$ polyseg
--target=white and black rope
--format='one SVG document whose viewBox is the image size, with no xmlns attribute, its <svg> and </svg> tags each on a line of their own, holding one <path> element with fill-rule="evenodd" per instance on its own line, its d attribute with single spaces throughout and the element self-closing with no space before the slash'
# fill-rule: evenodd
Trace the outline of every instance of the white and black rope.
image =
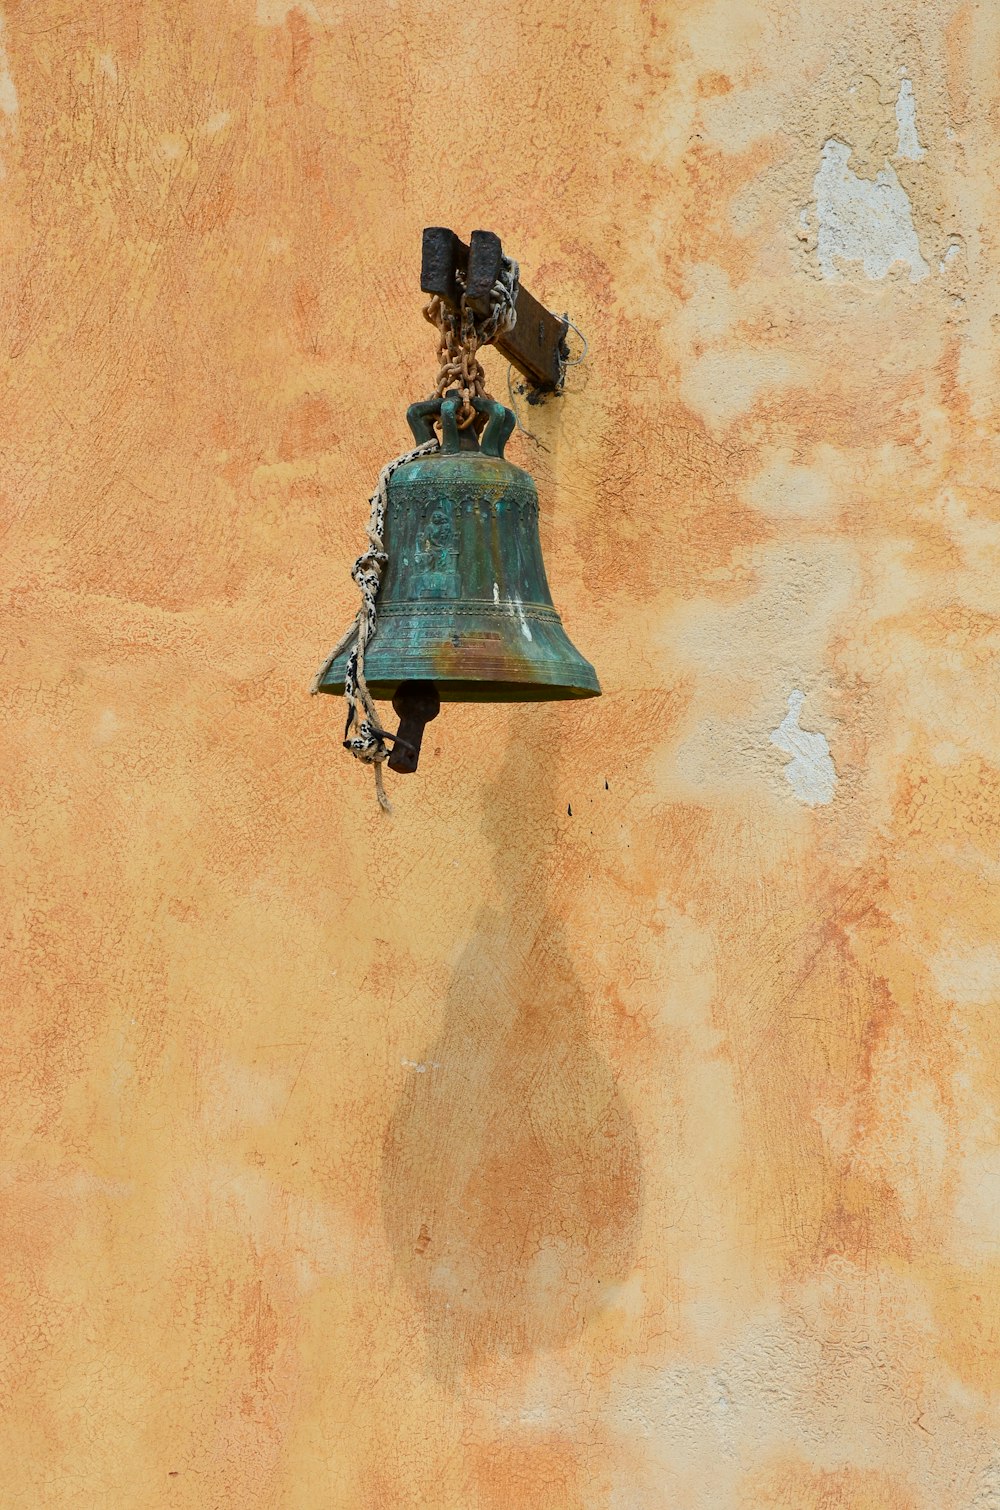
<svg viewBox="0 0 1000 1510">
<path fill-rule="evenodd" d="M 439 450 L 440 442 L 433 439 L 395 458 L 382 468 L 376 488 L 369 501 L 368 546 L 352 567 L 352 577 L 360 589 L 362 601 L 351 627 L 331 652 L 313 679 L 310 691 L 316 694 L 335 660 L 353 644 L 345 670 L 345 698 L 347 706 L 344 746 L 357 760 L 374 765 L 378 800 L 383 810 L 391 812 L 391 806 L 385 793 L 381 767 L 389 754 L 385 738 L 392 738 L 381 725 L 365 678 L 364 665 L 365 651 L 377 628 L 377 599 L 382 573 L 388 559 L 384 546 L 384 529 L 390 479 L 401 465 Z"/>
</svg>

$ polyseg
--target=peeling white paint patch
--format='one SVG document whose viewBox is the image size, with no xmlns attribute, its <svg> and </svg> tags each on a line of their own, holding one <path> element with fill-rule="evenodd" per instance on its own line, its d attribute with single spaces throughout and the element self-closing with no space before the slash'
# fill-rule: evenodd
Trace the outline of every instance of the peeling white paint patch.
<svg viewBox="0 0 1000 1510">
<path fill-rule="evenodd" d="M 828 742 L 824 734 L 804 731 L 799 724 L 799 718 L 806 696 L 796 689 L 788 697 L 788 712 L 778 727 L 771 733 L 770 742 L 792 757 L 786 767 L 784 773 L 796 796 L 809 806 L 831 803 L 837 782 L 837 775 L 829 750 Z"/>
<path fill-rule="evenodd" d="M 975 1498 L 969 1501 L 969 1510 L 991 1510 L 1000 1503 L 1000 1455 L 984 1468 L 977 1484 Z"/>
<path fill-rule="evenodd" d="M 920 144 L 916 127 L 916 103 L 911 80 L 905 76 L 905 70 L 895 107 L 898 132 L 897 156 L 910 161 L 919 161 L 926 155 L 926 151 Z"/>
<path fill-rule="evenodd" d="M 500 604 L 500 595 L 499 584 L 494 580 L 493 589 L 493 594 L 494 604 L 499 607 Z"/>
<path fill-rule="evenodd" d="M 917 1279 L 898 1277 L 887 1264 L 857 1266 L 832 1258 L 792 1294 L 784 1306 L 757 1310 L 703 1362 L 672 1361 L 662 1367 L 636 1363 L 623 1367 L 614 1381 L 605 1410 L 609 1427 L 628 1448 L 613 1471 L 611 1504 L 618 1510 L 653 1510 L 666 1505 L 702 1510 L 761 1505 L 761 1498 L 746 1496 L 747 1480 L 791 1451 L 805 1455 L 817 1474 L 837 1474 L 845 1465 L 872 1464 L 919 1482 L 926 1498 L 908 1503 L 965 1510 L 997 1510 L 1000 1477 L 994 1421 L 976 1417 L 974 1426 L 956 1405 L 967 1389 L 942 1365 L 921 1401 L 922 1426 L 917 1429 L 910 1377 L 921 1368 L 937 1334 L 932 1311 Z M 832 1353 L 836 1360 L 836 1391 L 828 1407 L 824 1392 Z M 807 1498 L 794 1492 L 780 1504 L 802 1510 Z M 860 1506 L 864 1492 L 848 1492 L 842 1503 Z M 952 1490 L 958 1472 L 968 1489 L 956 1499 Z M 830 1506 L 834 1497 L 824 1494 L 809 1504 Z M 888 1367 L 872 1366 L 879 1355 L 893 1360 Z M 872 1293 L 859 1298 L 852 1287 L 856 1284 Z M 728 1408 L 719 1408 L 723 1380 Z"/>
<path fill-rule="evenodd" d="M 928 276 L 930 270 L 921 253 L 913 221 L 911 201 L 888 161 L 873 181 L 859 178 L 848 165 L 852 148 L 833 137 L 823 145 L 821 166 L 813 182 L 818 224 L 817 253 L 822 276 L 833 281 L 842 277 L 841 263 L 861 262 L 866 277 L 873 280 L 885 278 L 894 264 L 900 262 L 909 266 L 911 283 Z"/>
</svg>

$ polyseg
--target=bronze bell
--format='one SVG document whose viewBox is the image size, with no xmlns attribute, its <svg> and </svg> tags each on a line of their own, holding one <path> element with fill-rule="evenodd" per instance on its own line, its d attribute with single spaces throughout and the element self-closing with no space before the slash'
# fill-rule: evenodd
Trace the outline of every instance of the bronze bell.
<svg viewBox="0 0 1000 1510">
<path fill-rule="evenodd" d="M 554 608 L 545 573 L 539 534 L 537 493 L 531 476 L 504 458 L 504 447 L 515 425 L 515 414 L 493 399 L 476 399 L 473 406 L 487 419 L 480 442 L 474 426 L 458 429 L 459 394 L 412 404 L 406 418 L 418 445 L 434 439 L 433 421 L 440 415 L 441 449 L 401 465 L 390 478 L 383 539 L 387 556 L 377 600 L 377 630 L 367 647 L 364 672 L 373 697 L 392 699 L 408 728 L 389 763 L 394 769 L 413 770 L 424 722 L 437 712 L 437 697 L 446 701 L 523 701 L 591 697 L 601 694 L 596 672 L 571 643 Z M 329 665 L 315 690 L 342 693 L 348 648 Z"/>
</svg>

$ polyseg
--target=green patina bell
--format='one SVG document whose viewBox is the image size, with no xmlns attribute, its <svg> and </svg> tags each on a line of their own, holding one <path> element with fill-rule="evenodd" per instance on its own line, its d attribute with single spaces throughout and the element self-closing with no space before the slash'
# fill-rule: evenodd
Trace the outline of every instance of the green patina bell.
<svg viewBox="0 0 1000 1510">
<path fill-rule="evenodd" d="M 460 431 L 456 419 L 462 398 L 451 395 L 411 405 L 406 418 L 418 444 L 434 439 L 433 420 L 441 416 L 441 449 L 401 465 L 390 478 L 383 539 L 387 556 L 377 602 L 377 631 L 366 648 L 365 673 L 370 692 L 377 698 L 399 698 L 402 684 L 431 682 L 442 700 L 487 702 L 579 698 L 600 695 L 595 669 L 577 652 L 564 631 L 547 584 L 539 534 L 537 491 L 530 475 L 503 458 L 504 447 L 515 425 L 515 416 L 498 401 L 475 399 L 476 410 L 488 417 L 480 443 L 472 426 Z M 332 693 L 343 692 L 347 649 L 326 668 L 316 690 Z"/>
</svg>

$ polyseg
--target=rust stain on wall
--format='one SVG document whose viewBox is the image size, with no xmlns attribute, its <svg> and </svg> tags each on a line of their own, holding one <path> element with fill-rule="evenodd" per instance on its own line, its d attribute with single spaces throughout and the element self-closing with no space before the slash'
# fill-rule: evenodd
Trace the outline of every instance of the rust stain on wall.
<svg viewBox="0 0 1000 1510">
<path fill-rule="evenodd" d="M 6 1029 L 0 1048 L 4 1504 L 359 1510 L 993 1510 L 1000 1502 L 998 759 L 997 82 L 1000 12 L 952 0 L 832 1 L 818 8 L 733 0 L 548 0 L 492 9 L 336 0 L 5 2 L 0 45 L 4 804 Z M 562 399 L 528 411 L 511 453 L 538 478 L 549 576 L 571 636 L 599 668 L 606 696 L 586 707 L 448 708 L 387 824 L 340 748 L 337 709 L 306 694 L 312 671 L 355 607 L 349 576 L 377 467 L 405 444 L 404 407 L 428 389 L 435 358 L 416 289 L 420 228 L 498 229 L 536 295 L 569 312 L 591 342 Z"/>
</svg>

